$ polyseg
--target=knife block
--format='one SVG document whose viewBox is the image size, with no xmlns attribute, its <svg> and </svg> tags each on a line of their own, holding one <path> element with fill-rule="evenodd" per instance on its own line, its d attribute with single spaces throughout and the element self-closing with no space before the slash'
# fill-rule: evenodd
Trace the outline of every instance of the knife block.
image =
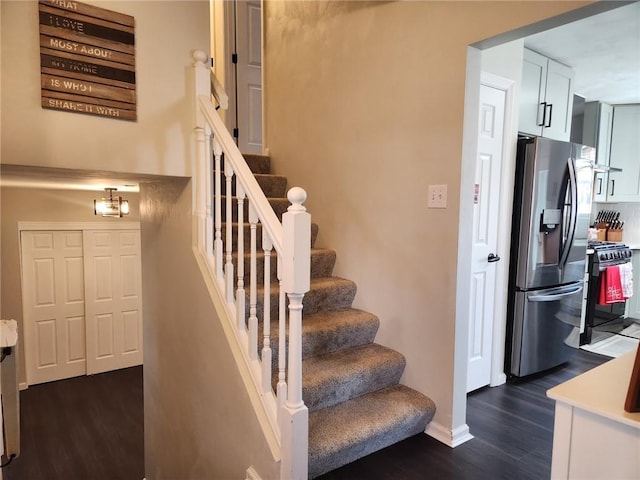
<svg viewBox="0 0 640 480">
<path fill-rule="evenodd" d="M 607 241 L 617 242 L 621 242 L 622 240 L 622 234 L 623 230 L 621 229 L 608 229 L 606 232 Z"/>
<path fill-rule="evenodd" d="M 605 228 L 598 228 L 597 231 L 597 240 L 600 241 L 606 241 L 607 239 L 607 229 Z"/>
</svg>

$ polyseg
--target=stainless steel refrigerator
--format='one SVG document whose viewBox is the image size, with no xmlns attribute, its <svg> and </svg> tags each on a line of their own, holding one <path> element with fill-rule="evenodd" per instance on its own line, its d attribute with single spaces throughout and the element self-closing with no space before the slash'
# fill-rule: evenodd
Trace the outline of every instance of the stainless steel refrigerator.
<svg viewBox="0 0 640 480">
<path fill-rule="evenodd" d="M 520 377 L 543 371 L 566 362 L 578 346 L 580 322 L 586 278 L 585 262 L 593 183 L 594 148 L 540 137 L 523 137 L 518 140 L 512 225 L 505 367 L 507 375 Z"/>
</svg>

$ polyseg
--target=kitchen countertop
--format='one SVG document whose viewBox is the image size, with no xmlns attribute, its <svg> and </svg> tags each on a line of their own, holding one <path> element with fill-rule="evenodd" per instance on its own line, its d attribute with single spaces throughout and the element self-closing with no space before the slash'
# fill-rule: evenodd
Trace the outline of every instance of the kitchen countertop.
<svg viewBox="0 0 640 480">
<path fill-rule="evenodd" d="M 550 398 L 615 421 L 624 424 L 631 426 L 640 430 L 640 412 L 630 413 L 624 410 L 624 406 L 629 385 L 630 377 L 636 354 L 635 349 L 633 351 L 605 363 L 549 390 L 547 394 Z"/>
</svg>

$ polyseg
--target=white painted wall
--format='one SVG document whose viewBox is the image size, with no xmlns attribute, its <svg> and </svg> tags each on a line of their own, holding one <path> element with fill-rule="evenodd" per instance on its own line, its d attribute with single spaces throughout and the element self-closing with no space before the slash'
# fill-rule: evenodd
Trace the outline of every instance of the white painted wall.
<svg viewBox="0 0 640 480">
<path fill-rule="evenodd" d="M 37 0 L 18 1 L 4 0 L 0 3 L 2 48 L 1 163 L 185 176 L 190 169 L 192 114 L 186 83 L 191 49 L 209 50 L 209 3 L 204 0 L 188 1 L 89 1 L 85 2 L 135 17 L 136 73 L 138 120 L 133 122 L 45 109 L 41 109 L 38 10 Z"/>
<path fill-rule="evenodd" d="M 279 465 L 271 453 L 236 365 L 228 343 L 192 251 L 191 230 L 191 186 L 183 180 L 141 186 L 141 222 L 143 262 L 144 340 L 145 464 L 145 475 L 147 479 L 170 480 L 241 479 L 251 465 L 264 480 L 279 478 Z"/>
<path fill-rule="evenodd" d="M 464 382 L 466 370 L 466 332 L 463 324 L 456 325 L 456 294 L 462 167 L 467 45 L 588 3 L 574 2 L 268 2 L 265 7 L 265 124 L 265 147 L 270 148 L 276 172 L 289 176 L 290 185 L 300 185 L 309 192 L 307 207 L 320 228 L 318 244 L 338 250 L 335 273 L 352 279 L 359 285 L 355 305 L 378 314 L 382 322 L 376 341 L 401 351 L 408 358 L 403 382 L 431 396 L 438 407 L 434 421 L 443 437 L 464 426 Z M 448 184 L 448 209 L 426 209 L 428 184 Z M 453 381 L 461 378 L 463 391 Z"/>
</svg>

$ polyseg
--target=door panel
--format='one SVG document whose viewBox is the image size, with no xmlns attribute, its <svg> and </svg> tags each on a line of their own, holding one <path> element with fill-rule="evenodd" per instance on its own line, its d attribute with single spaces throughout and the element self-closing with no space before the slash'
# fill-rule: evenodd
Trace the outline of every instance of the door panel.
<svg viewBox="0 0 640 480">
<path fill-rule="evenodd" d="M 262 153 L 262 111 L 261 36 L 261 6 L 259 1 L 240 0 L 236 1 L 236 29 L 238 62 L 237 67 L 237 101 L 238 145 L 242 153 Z"/>
<path fill-rule="evenodd" d="M 502 152 L 503 127 L 506 97 L 505 91 L 481 84 L 478 141 L 478 155 L 476 165 L 476 188 L 472 248 L 472 270 L 470 298 L 467 391 L 471 391 L 490 383 L 491 375 L 491 353 L 494 317 L 496 270 L 496 263 L 487 261 L 490 254 L 497 254 L 498 217 Z"/>
<path fill-rule="evenodd" d="M 104 232 L 85 230 L 85 280 L 87 319 L 87 369 L 90 374 L 142 364 L 142 314 L 141 285 L 140 242 L 139 231 L 128 230 Z"/>
<path fill-rule="evenodd" d="M 82 234 L 78 231 L 22 231 L 21 236 L 21 247 L 23 279 L 22 284 L 25 328 L 25 349 L 28 384 L 34 384 L 62 379 L 85 374 L 85 329 L 83 255 Z"/>
</svg>

